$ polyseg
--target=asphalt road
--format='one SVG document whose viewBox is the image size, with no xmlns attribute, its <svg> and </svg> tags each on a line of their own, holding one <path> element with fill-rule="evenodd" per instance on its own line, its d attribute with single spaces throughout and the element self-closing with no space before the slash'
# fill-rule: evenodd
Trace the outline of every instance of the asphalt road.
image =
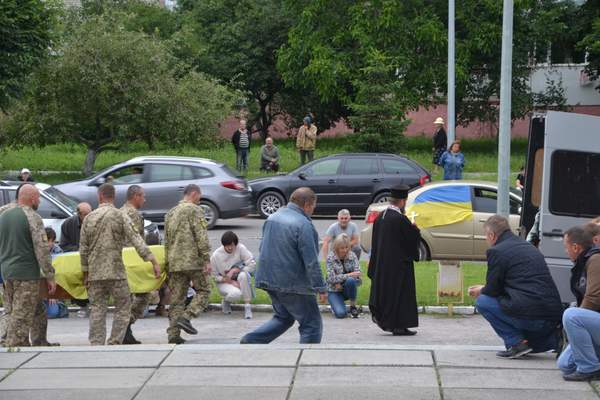
<svg viewBox="0 0 600 400">
<path fill-rule="evenodd" d="M 262 239 L 262 227 L 265 220 L 258 217 L 248 217 L 244 218 L 231 219 L 223 220 L 219 220 L 215 228 L 209 231 L 209 236 L 211 247 L 213 251 L 221 245 L 220 240 L 222 234 L 226 231 L 231 230 L 237 234 L 241 243 L 243 243 L 257 258 L 259 253 L 259 246 Z M 336 218 L 326 217 L 314 217 L 313 222 L 321 239 L 323 238 L 327 229 L 332 223 L 336 222 Z M 358 216 L 352 221 L 357 224 L 359 231 L 363 229 L 365 225 L 363 216 Z M 360 259 L 365 259 L 363 254 Z"/>
</svg>

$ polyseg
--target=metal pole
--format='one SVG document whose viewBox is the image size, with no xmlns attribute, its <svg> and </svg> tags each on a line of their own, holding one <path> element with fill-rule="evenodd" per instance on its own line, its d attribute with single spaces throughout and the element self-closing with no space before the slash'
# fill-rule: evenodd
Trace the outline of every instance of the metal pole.
<svg viewBox="0 0 600 400">
<path fill-rule="evenodd" d="M 500 103 L 499 137 L 498 160 L 498 190 L 497 213 L 509 218 L 509 197 L 510 157 L 511 153 L 510 149 L 511 133 L 511 93 L 512 71 L 512 47 L 513 25 L 513 0 L 504 0 L 503 9 L 503 24 L 502 45 L 501 68 Z"/>
<path fill-rule="evenodd" d="M 448 56 L 447 99 L 447 125 L 448 131 L 447 136 L 449 146 L 455 139 L 455 0 L 449 0 L 448 9 Z"/>
</svg>

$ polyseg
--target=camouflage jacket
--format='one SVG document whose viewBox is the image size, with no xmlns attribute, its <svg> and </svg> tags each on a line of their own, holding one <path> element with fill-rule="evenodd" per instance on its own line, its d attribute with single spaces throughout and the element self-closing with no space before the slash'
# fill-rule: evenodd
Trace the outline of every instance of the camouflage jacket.
<svg viewBox="0 0 600 400">
<path fill-rule="evenodd" d="M 144 238 L 144 219 L 140 213 L 137 209 L 126 202 L 121 208 L 121 209 L 131 220 L 133 224 L 135 231 L 139 233 L 143 240 Z M 129 242 L 128 247 L 132 246 Z"/>
<path fill-rule="evenodd" d="M 128 243 L 132 244 L 142 259 L 149 261 L 152 253 L 135 230 L 131 221 L 126 215 L 111 204 L 104 203 L 86 217 L 81 228 L 80 253 L 82 272 L 88 272 L 88 281 L 120 279 L 126 279 L 126 272 L 122 257 L 122 250 Z"/>
<path fill-rule="evenodd" d="M 196 270 L 203 269 L 209 260 L 210 254 L 210 247 L 208 239 L 206 222 L 203 211 L 199 206 L 189 202 L 184 201 L 180 201 L 180 203 L 168 212 L 165 218 L 165 240 L 164 244 L 165 248 L 167 268 L 169 272 Z"/>
<path fill-rule="evenodd" d="M 23 205 L 22 209 L 27 218 L 32 236 L 32 242 L 35 256 L 43 276 L 48 279 L 53 279 L 55 270 L 52 265 L 51 257 L 48 243 L 43 221 L 39 214 L 31 208 Z M 12 202 L 1 207 L 0 208 L 0 215 L 4 212 L 18 206 L 17 202 Z"/>
</svg>

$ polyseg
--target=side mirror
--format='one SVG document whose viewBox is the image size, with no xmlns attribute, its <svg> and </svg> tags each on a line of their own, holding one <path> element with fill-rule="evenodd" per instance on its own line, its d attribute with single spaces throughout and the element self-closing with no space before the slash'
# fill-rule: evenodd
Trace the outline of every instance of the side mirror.
<svg viewBox="0 0 600 400">
<path fill-rule="evenodd" d="M 52 211 L 50 215 L 52 217 L 50 218 L 59 219 L 64 219 L 68 218 L 68 214 L 67 216 L 64 212 L 58 211 Z"/>
<path fill-rule="evenodd" d="M 306 180 L 307 177 L 305 173 L 301 173 L 297 175 L 299 176 L 298 177 L 302 180 Z"/>
<path fill-rule="evenodd" d="M 105 183 L 106 183 L 106 179 L 104 177 L 100 177 L 96 179 L 93 184 L 96 186 L 99 186 Z"/>
</svg>

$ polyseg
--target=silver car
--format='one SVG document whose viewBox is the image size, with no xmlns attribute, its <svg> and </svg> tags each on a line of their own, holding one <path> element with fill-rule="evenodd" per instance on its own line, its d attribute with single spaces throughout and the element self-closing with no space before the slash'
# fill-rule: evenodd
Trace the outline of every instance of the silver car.
<svg viewBox="0 0 600 400">
<path fill-rule="evenodd" d="M 89 202 L 93 207 L 97 207 L 97 187 L 108 181 L 116 187 L 115 205 L 120 207 L 125 201 L 127 188 L 134 183 L 143 187 L 146 197 L 146 203 L 141 211 L 145 218 L 157 222 L 162 222 L 166 213 L 181 200 L 184 188 L 191 183 L 199 185 L 202 191 L 201 207 L 203 207 L 209 228 L 215 227 L 218 219 L 235 218 L 245 216 L 253 210 L 251 199 L 251 190 L 248 186 L 246 180 L 239 177 L 223 163 L 201 158 L 166 156 L 141 156 L 110 167 L 84 180 L 57 185 L 56 188 L 79 201 Z"/>
<path fill-rule="evenodd" d="M 64 220 L 76 214 L 77 208 L 77 202 L 63 193 L 55 187 L 42 183 L 32 183 L 37 187 L 40 192 L 40 202 L 37 212 L 42 217 L 45 227 L 51 227 L 56 233 L 56 242 L 60 242 L 61 232 L 61 227 Z M 0 206 L 15 201 L 17 188 L 20 182 L 14 182 L 0 181 Z M 161 236 L 157 225 L 145 219 L 144 224 L 146 244 L 151 245 L 156 245 L 161 243 Z"/>
</svg>

